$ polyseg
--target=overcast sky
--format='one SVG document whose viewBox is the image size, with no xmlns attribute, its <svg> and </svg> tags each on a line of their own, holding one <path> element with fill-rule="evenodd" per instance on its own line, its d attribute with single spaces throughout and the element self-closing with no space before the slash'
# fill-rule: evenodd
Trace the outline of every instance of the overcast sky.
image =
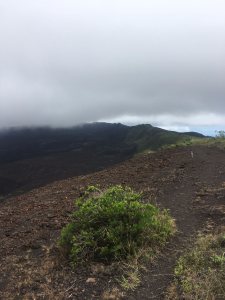
<svg viewBox="0 0 225 300">
<path fill-rule="evenodd" d="M 198 127 L 219 128 L 225 127 L 225 0 L 69 0 L 0 0 L 0 127 L 39 125 L 68 126 L 100 120 L 133 123 L 148 123 L 172 129 L 185 130 Z"/>
</svg>

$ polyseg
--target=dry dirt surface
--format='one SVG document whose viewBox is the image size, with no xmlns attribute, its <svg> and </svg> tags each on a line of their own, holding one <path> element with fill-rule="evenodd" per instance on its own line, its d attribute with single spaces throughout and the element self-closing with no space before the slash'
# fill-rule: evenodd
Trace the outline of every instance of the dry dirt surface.
<svg viewBox="0 0 225 300">
<path fill-rule="evenodd" d="M 56 182 L 21 195 L 8 198 L 0 202 L 0 299 L 120 299 L 164 299 L 166 290 L 173 279 L 173 270 L 177 259 L 180 255 L 190 244 L 191 239 L 200 231 L 208 231 L 215 227 L 225 225 L 225 152 L 216 148 L 196 146 L 192 147 L 164 150 L 154 154 L 139 155 L 123 163 L 93 174 L 73 178 Z M 143 192 L 144 201 L 156 203 L 160 207 L 168 209 L 176 221 L 178 232 L 168 243 L 163 251 L 155 261 L 147 266 L 147 270 L 143 272 L 140 286 L 133 292 L 120 291 L 116 276 L 116 270 L 109 267 L 90 265 L 72 269 L 60 253 L 57 244 L 61 229 L 69 220 L 74 201 L 86 186 L 98 184 L 103 188 L 116 184 L 124 184 Z M 191 157 L 191 150 L 194 154 L 194 158 Z"/>
</svg>

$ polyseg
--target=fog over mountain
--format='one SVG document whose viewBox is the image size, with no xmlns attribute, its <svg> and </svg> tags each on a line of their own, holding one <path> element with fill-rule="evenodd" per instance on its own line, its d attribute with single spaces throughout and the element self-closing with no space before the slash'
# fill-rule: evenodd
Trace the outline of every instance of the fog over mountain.
<svg viewBox="0 0 225 300">
<path fill-rule="evenodd" d="M 16 126 L 46 125 L 57 126 L 70 126 L 91 121 L 121 121 L 125 123 L 151 123 L 158 126 L 187 129 L 198 126 L 225 127 L 225 2 L 221 0 L 192 0 L 188 1 L 168 0 L 115 0 L 111 1 L 95 0 L 46 0 L 32 1 L 0 0 L 0 34 L 1 38 L 0 59 L 0 128 Z"/>
</svg>

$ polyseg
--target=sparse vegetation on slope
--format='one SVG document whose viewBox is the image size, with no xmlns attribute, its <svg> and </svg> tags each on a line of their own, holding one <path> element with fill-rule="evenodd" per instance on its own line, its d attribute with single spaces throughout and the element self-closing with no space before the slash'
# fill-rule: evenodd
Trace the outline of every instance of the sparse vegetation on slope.
<svg viewBox="0 0 225 300">
<path fill-rule="evenodd" d="M 187 145 L 191 143 L 192 139 L 196 139 L 195 138 L 196 133 L 180 133 L 159 128 L 150 125 L 145 124 L 139 125 L 131 127 L 130 128 L 125 141 L 129 144 L 136 144 L 138 152 L 142 152 L 146 150 L 151 150 L 155 151 L 161 148 L 164 148 L 182 145 Z M 203 138 L 203 135 L 197 134 L 199 139 Z"/>
<path fill-rule="evenodd" d="M 175 271 L 178 280 L 177 282 L 178 286 L 180 285 L 185 299 L 202 299 L 206 300 L 215 299 L 225 299 L 225 229 L 220 234 L 199 236 L 193 249 L 181 257 L 178 261 Z"/>
<path fill-rule="evenodd" d="M 166 210 L 161 211 L 156 207 L 150 204 L 143 204 L 141 201 L 141 194 L 135 192 L 128 187 L 124 188 L 118 185 L 109 188 L 103 192 L 95 187 L 89 187 L 82 197 L 76 201 L 77 209 L 73 214 L 72 221 L 62 230 L 60 244 L 68 253 L 73 264 L 86 261 L 96 261 L 111 262 L 126 259 L 135 255 L 142 248 L 148 248 L 152 251 L 156 248 L 163 245 L 168 238 L 174 231 L 174 223 Z"/>
<path fill-rule="evenodd" d="M 193 132 L 192 135 L 189 140 L 184 140 L 176 144 L 170 145 L 165 145 L 165 148 L 168 148 L 178 146 L 198 145 L 209 147 L 216 147 L 223 150 L 225 149 L 225 132 L 223 131 L 218 131 L 215 137 L 204 137 L 204 138 L 200 136 L 200 138 L 197 134 L 196 137 Z"/>
</svg>

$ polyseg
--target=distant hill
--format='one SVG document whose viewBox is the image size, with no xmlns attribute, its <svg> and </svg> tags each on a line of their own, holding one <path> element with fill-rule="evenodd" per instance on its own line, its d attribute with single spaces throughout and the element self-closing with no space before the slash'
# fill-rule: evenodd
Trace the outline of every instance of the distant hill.
<svg viewBox="0 0 225 300">
<path fill-rule="evenodd" d="M 202 138 L 206 137 L 204 135 L 196 132 L 184 132 L 183 134 L 193 137 Z"/>
<path fill-rule="evenodd" d="M 74 153 L 90 149 L 94 151 L 102 152 L 112 148 L 115 152 L 118 146 L 124 148 L 124 141 L 128 131 L 128 127 L 121 124 L 94 123 L 92 124 L 87 124 L 71 128 L 63 128 L 55 129 L 46 127 L 38 128 L 26 128 L 9 130 L 1 133 L 0 136 L 0 162 L 4 163 L 24 159 L 36 157 L 40 157 L 48 155 L 52 155 L 58 153 L 74 152 Z"/>
<path fill-rule="evenodd" d="M 143 151 L 148 149 L 154 151 L 159 149 L 159 148 L 175 144 L 179 144 L 187 142 L 191 140 L 191 138 L 198 137 L 203 138 L 204 136 L 198 133 L 193 132 L 191 133 L 179 133 L 174 131 L 170 131 L 156 127 L 146 124 L 142 124 L 144 125 L 139 125 L 130 127 L 128 133 L 126 137 L 126 142 L 130 145 L 135 144 L 137 148 L 136 148 L 138 152 Z"/>
<path fill-rule="evenodd" d="M 158 128 L 147 124 L 134 126 L 126 126 L 122 124 L 98 123 L 92 123 L 69 128 L 61 128 L 55 129 L 46 127 L 38 128 L 26 128 L 6 130 L 0 132 L 0 195 L 6 194 L 14 191 L 25 190 L 35 187 L 57 180 L 79 175 L 86 174 L 97 171 L 130 158 L 136 153 L 147 150 L 155 150 L 165 146 L 187 142 L 193 137 L 205 137 L 197 133 L 179 133 Z"/>
<path fill-rule="evenodd" d="M 100 123 L 92 123 L 70 128 L 61 128 L 55 129 L 46 127 L 13 129 L 0 132 L 0 162 L 3 163 L 36 157 L 51 155 L 56 153 L 71 152 L 79 152 L 88 148 L 101 153 L 113 153 L 118 152 L 133 153 L 147 149 L 154 150 L 166 145 L 175 144 L 181 141 L 187 140 L 191 137 L 204 137 L 204 135 L 195 132 L 179 133 L 158 128 L 147 124 L 134 126 L 127 126 L 122 124 Z"/>
</svg>

